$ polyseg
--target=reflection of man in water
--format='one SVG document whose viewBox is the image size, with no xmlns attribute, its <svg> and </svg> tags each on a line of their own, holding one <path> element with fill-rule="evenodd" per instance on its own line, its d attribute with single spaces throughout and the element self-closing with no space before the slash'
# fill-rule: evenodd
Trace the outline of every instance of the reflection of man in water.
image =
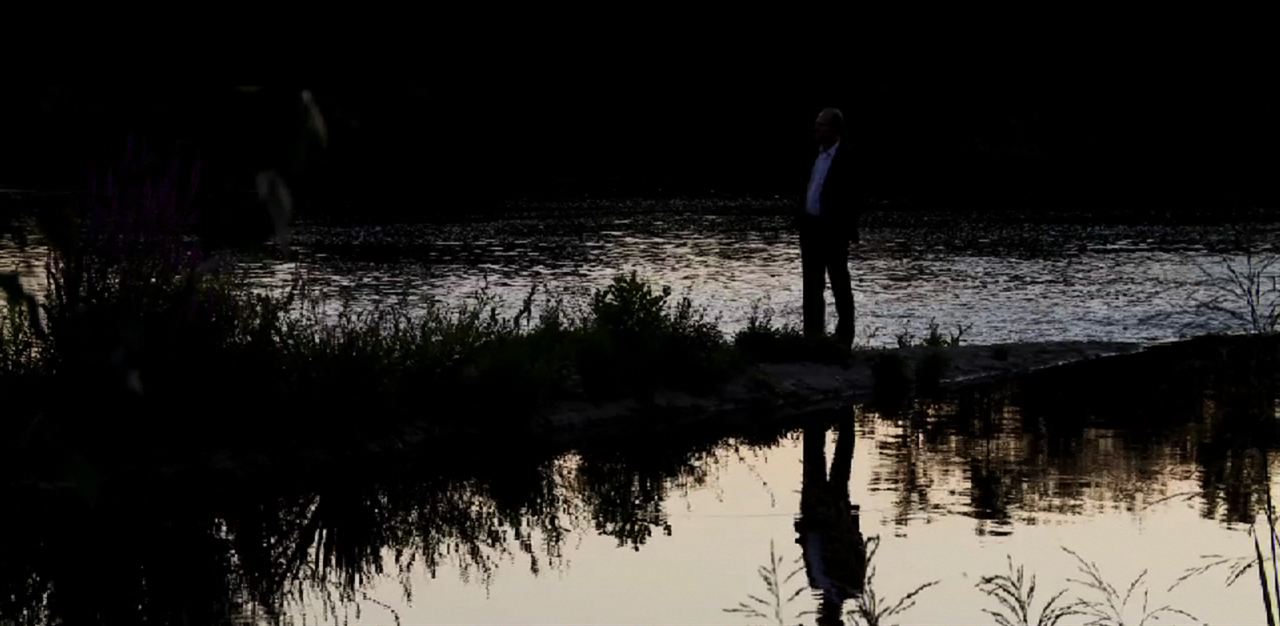
<svg viewBox="0 0 1280 626">
<path fill-rule="evenodd" d="M 862 592 L 866 563 L 865 546 L 859 527 L 858 508 L 850 503 L 849 484 L 854 446 L 853 424 L 851 420 L 843 420 L 837 427 L 837 440 L 829 474 L 825 462 L 826 429 L 818 426 L 805 427 L 803 438 L 803 472 L 800 513 L 794 525 L 798 534 L 797 543 L 801 546 L 809 585 L 821 595 L 817 621 L 820 626 L 841 624 L 841 609 L 844 601 Z"/>
</svg>

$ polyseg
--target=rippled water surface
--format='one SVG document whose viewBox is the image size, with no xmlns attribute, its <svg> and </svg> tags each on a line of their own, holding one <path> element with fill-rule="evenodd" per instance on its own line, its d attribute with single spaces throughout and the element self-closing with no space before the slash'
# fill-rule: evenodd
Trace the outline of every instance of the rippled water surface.
<svg viewBox="0 0 1280 626">
<path fill-rule="evenodd" d="M 1226 266 L 1245 267 L 1235 226 L 1022 224 L 963 217 L 934 216 L 908 225 L 872 224 L 851 256 L 860 340 L 873 345 L 887 345 L 904 329 L 919 336 L 933 319 L 948 333 L 965 324 L 967 341 L 989 343 L 1031 340 L 1159 340 L 1238 326 L 1227 318 L 1194 311 L 1196 304 L 1216 295 L 1206 284 L 1206 271 L 1226 282 Z M 798 242 L 785 219 L 769 216 L 652 214 L 516 217 L 453 224 L 347 227 L 304 225 L 297 232 L 292 256 L 239 254 L 235 263 L 245 280 L 262 287 L 285 289 L 300 272 L 318 293 L 360 306 L 397 302 L 420 303 L 428 297 L 452 302 L 484 292 L 496 298 L 505 312 L 514 312 L 532 287 L 577 302 L 620 272 L 632 271 L 690 297 L 729 332 L 744 325 L 753 307 L 772 311 L 777 323 L 798 323 L 801 297 Z M 21 254 L 11 245 L 0 245 L 0 265 L 24 267 L 29 284 L 40 284 L 42 252 L 38 245 Z M 1255 234 L 1264 243 L 1271 238 L 1269 227 Z"/>
<path fill-rule="evenodd" d="M 969 325 L 966 340 L 985 343 L 1051 339 L 1157 340 L 1234 327 L 1228 319 L 1194 312 L 1195 304 L 1216 295 L 1204 285 L 1206 273 L 1224 276 L 1227 264 L 1242 268 L 1246 260 L 1235 245 L 1232 227 L 1025 225 L 971 223 L 961 219 L 924 226 L 871 226 L 851 256 L 860 340 L 875 345 L 886 345 L 905 329 L 919 336 L 933 319 L 947 332 Z M 586 220 L 519 219 L 446 226 L 407 226 L 357 230 L 315 227 L 302 229 L 298 266 L 267 259 L 244 260 L 249 278 L 260 285 L 284 285 L 299 266 L 323 292 L 343 295 L 358 304 L 428 297 L 452 299 L 486 290 L 512 311 L 534 285 L 571 299 L 583 297 L 618 273 L 634 271 L 695 300 L 729 332 L 744 325 L 754 305 L 772 310 L 776 322 L 798 322 L 801 296 L 798 241 L 785 220 L 773 217 L 644 215 Z"/>
</svg>

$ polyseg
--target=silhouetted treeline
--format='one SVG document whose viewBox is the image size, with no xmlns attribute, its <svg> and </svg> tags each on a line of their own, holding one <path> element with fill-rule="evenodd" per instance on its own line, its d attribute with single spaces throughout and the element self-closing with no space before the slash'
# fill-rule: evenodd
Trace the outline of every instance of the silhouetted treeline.
<svg viewBox="0 0 1280 626">
<path fill-rule="evenodd" d="M 1097 75 L 1029 64 L 992 70 L 988 65 L 868 70 L 868 63 L 823 75 L 802 64 L 721 68 L 706 59 L 675 72 L 643 65 L 578 67 L 530 62 L 495 73 L 442 72 L 426 67 L 398 74 L 398 79 L 357 82 L 330 79 L 172 87 L 152 84 L 28 85 L 1 102 L 0 186 L 73 190 L 85 183 L 89 164 L 112 158 L 129 135 L 199 155 L 206 192 L 220 196 L 217 205 L 249 201 L 256 171 L 289 168 L 300 211 L 358 218 L 437 216 L 488 209 L 514 201 L 609 196 L 785 196 L 802 190 L 811 154 L 809 135 L 814 111 L 828 104 L 845 108 L 853 140 L 866 157 L 867 195 L 903 208 L 1235 208 L 1280 205 L 1280 191 L 1269 174 L 1280 166 L 1280 123 L 1258 78 L 1206 69 L 1195 74 L 1130 66 Z M 299 156 L 297 97 L 304 88 L 311 92 L 326 121 L 329 147 Z"/>
</svg>

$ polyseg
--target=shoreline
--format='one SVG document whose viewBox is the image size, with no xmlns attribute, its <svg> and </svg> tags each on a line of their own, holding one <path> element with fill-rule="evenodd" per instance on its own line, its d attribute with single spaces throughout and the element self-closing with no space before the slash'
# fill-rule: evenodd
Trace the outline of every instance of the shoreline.
<svg viewBox="0 0 1280 626">
<path fill-rule="evenodd" d="M 668 391 L 655 394 L 653 402 L 645 405 L 633 399 L 596 404 L 584 401 L 559 402 L 542 420 L 539 434 L 568 445 L 581 436 L 646 419 L 680 423 L 707 422 L 738 414 L 773 420 L 786 415 L 834 409 L 870 401 L 875 383 L 874 359 L 887 355 L 901 356 L 905 367 L 914 368 L 931 354 L 945 354 L 946 366 L 938 381 L 943 388 L 985 383 L 1028 374 L 1036 371 L 1098 359 L 1139 353 L 1157 344 L 1120 342 L 1056 341 L 930 348 L 916 347 L 855 352 L 848 363 L 841 365 L 802 361 L 757 364 L 725 385 L 717 396 L 702 396 Z"/>
<path fill-rule="evenodd" d="M 1124 358 L 1174 358 L 1193 366 L 1206 355 L 1220 355 L 1236 344 L 1279 339 L 1275 337 L 1209 335 L 1171 342 L 1149 343 L 1056 341 L 932 348 L 916 347 L 855 352 L 846 364 L 831 364 L 801 361 L 756 364 L 724 385 L 717 394 L 698 395 L 660 390 L 650 401 L 624 400 L 595 403 L 583 400 L 563 401 L 547 408 L 525 429 L 488 431 L 467 430 L 435 430 L 424 422 L 408 422 L 389 434 L 361 440 L 347 440 L 341 448 L 330 444 L 310 444 L 274 450 L 224 449 L 193 455 L 179 463 L 134 466 L 122 473 L 98 476 L 104 483 L 148 477 L 153 479 L 218 483 L 252 481 L 266 475 L 301 478 L 311 474 L 331 474 L 371 463 L 393 466 L 422 458 L 463 454 L 467 449 L 511 446 L 557 454 L 639 437 L 661 441 L 669 434 L 674 439 L 694 434 L 707 440 L 794 428 L 816 415 L 872 402 L 876 384 L 875 364 L 882 358 L 897 359 L 908 371 L 938 353 L 947 359 L 934 388 L 940 394 L 970 386 L 996 383 L 1066 367 L 1125 367 Z M 44 493 L 82 488 L 73 477 L 29 476 L 6 482 L 8 487 L 31 488 Z"/>
</svg>

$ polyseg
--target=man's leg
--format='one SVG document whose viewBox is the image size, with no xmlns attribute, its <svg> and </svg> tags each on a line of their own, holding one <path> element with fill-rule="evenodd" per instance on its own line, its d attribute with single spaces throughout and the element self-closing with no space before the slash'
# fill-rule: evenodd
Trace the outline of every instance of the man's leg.
<svg viewBox="0 0 1280 626">
<path fill-rule="evenodd" d="M 836 336 L 841 345 L 847 348 L 852 346 L 854 335 L 855 310 L 851 284 L 851 279 L 848 267 L 849 243 L 846 239 L 838 236 L 828 238 L 824 247 L 827 271 L 829 275 L 838 317 Z"/>
<path fill-rule="evenodd" d="M 821 231 L 812 224 L 802 224 L 800 231 L 800 238 L 802 269 L 802 303 L 804 336 L 811 338 L 822 338 L 825 334 L 825 302 L 824 298 L 826 262 Z"/>
</svg>

